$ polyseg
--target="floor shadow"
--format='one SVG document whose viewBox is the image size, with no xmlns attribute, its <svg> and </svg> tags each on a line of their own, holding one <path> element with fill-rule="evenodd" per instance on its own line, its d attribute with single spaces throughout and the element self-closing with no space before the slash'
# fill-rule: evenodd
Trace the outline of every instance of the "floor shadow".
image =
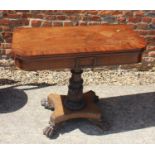
<svg viewBox="0 0 155 155">
<path fill-rule="evenodd" d="M 105 121 L 110 125 L 110 129 L 108 131 L 104 131 L 104 132 L 99 128 L 96 126 L 85 120 L 81 120 L 66 122 L 60 130 L 59 133 L 62 134 L 75 130 L 80 130 L 84 133 L 90 135 L 104 135 L 122 132 L 139 129 L 155 126 L 155 92 L 150 92 L 152 93 L 147 93 L 130 95 L 114 97 L 100 99 L 99 106 L 101 107 Z M 58 134 L 52 138 L 56 138 L 59 136 Z"/>
<path fill-rule="evenodd" d="M 25 92 L 23 91 L 30 90 L 38 89 L 50 86 L 57 85 L 55 84 L 41 83 L 29 83 L 24 85 L 22 84 L 16 84 L 15 83 L 19 82 L 18 81 L 10 80 L 8 80 L 8 84 L 12 84 L 16 85 L 11 85 L 6 88 L 1 88 L 0 91 L 0 113 L 7 113 L 11 112 L 16 111 L 24 106 L 27 102 L 28 98 Z M 18 89 L 18 87 L 19 87 L 22 86 L 22 88 Z"/>
<path fill-rule="evenodd" d="M 5 80 L 5 83 L 1 83 L 1 78 L 0 80 L 0 86 L 3 85 L 1 86 L 6 85 L 10 85 L 6 87 L 9 88 L 15 88 L 23 86 L 21 87 L 23 87 L 22 90 L 31 90 L 35 89 L 44 88 L 50 86 L 54 86 L 57 84 L 55 83 L 51 84 L 43 82 L 41 83 L 34 82 L 34 83 L 20 84 L 21 83 L 17 83 L 21 81 L 17 81 L 5 79 L 2 80 Z"/>
<path fill-rule="evenodd" d="M 139 129 L 155 126 L 155 92 L 149 92 L 151 93 L 147 93 L 130 95 L 115 97 L 103 99 L 100 100 L 100 105 L 103 111 L 103 115 L 105 119 L 110 124 L 111 128 L 110 130 L 105 133 L 108 134 L 121 132 Z"/>
<path fill-rule="evenodd" d="M 51 86 L 55 86 L 56 84 L 57 83 L 50 84 L 43 82 L 41 83 L 30 83 L 23 85 L 17 85 L 20 86 L 34 86 L 30 88 L 31 87 L 26 88 L 22 88 L 22 90 L 31 90 L 36 89 L 43 88 Z"/>
<path fill-rule="evenodd" d="M 0 89 L 0 113 L 7 113 L 19 110 L 21 108 L 27 103 L 28 98 L 24 91 L 19 89 L 8 87 L 10 88 L 6 88 Z"/>
<path fill-rule="evenodd" d="M 0 79 L 0 86 L 3 85 L 9 85 L 18 83 L 20 81 L 17 81 L 9 79 Z"/>
</svg>

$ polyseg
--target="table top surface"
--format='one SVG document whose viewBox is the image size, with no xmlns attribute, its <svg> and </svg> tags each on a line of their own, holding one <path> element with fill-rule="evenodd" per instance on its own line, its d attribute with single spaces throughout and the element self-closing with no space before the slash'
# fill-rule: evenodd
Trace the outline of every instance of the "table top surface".
<svg viewBox="0 0 155 155">
<path fill-rule="evenodd" d="M 13 37 L 13 42 L 12 46 L 13 52 L 16 55 L 28 57 L 35 56 L 59 55 L 72 54 L 80 54 L 97 53 L 120 52 L 129 51 L 133 52 L 139 50 L 144 50 L 146 46 L 145 40 L 141 37 L 140 37 L 138 33 L 132 30 L 129 26 L 125 25 L 94 25 L 92 26 L 87 26 L 65 27 L 52 27 L 30 28 L 18 28 L 14 30 Z"/>
</svg>

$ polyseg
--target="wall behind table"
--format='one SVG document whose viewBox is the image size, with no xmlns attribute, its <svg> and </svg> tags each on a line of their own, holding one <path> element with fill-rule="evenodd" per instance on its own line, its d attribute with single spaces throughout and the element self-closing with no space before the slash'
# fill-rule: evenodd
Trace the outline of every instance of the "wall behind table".
<svg viewBox="0 0 155 155">
<path fill-rule="evenodd" d="M 28 10 L 17 11 L 15 10 L 10 10 L 6 11 L 0 11 L 0 59 L 4 58 L 8 58 L 11 51 L 12 33 L 14 28 L 18 27 L 22 27 L 24 26 L 29 27 L 62 26 L 74 26 L 98 24 L 110 23 L 111 24 L 128 24 L 143 37 L 145 38 L 148 43 L 147 49 L 144 55 L 143 59 L 143 63 L 148 67 L 152 65 L 154 65 L 155 59 L 155 11 L 127 11 L 129 10 L 123 11 L 101 11 L 97 10 L 87 11 L 83 10 L 83 11 L 79 10 L 75 11 L 69 10 L 71 11 L 49 10 L 44 11 L 36 10 L 38 11 L 32 10 L 34 11 Z"/>
</svg>

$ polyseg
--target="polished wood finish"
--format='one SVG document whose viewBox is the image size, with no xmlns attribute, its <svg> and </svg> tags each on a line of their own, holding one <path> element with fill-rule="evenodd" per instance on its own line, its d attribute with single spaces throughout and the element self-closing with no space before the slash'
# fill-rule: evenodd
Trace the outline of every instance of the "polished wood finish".
<svg viewBox="0 0 155 155">
<path fill-rule="evenodd" d="M 54 104 L 54 109 L 55 109 L 53 113 L 52 112 L 51 121 L 53 121 L 53 118 L 55 123 L 59 123 L 63 121 L 66 121 L 71 119 L 80 118 L 86 118 L 100 120 L 101 118 L 101 112 L 100 108 L 96 105 L 95 100 L 95 93 L 91 91 L 88 92 L 83 94 L 83 98 L 86 105 L 85 106 L 85 107 L 80 110 L 78 110 L 74 111 L 69 109 L 64 106 L 64 102 L 66 101 L 67 97 L 68 96 L 55 94 L 51 94 L 48 96 L 48 100 L 49 104 Z"/>
<path fill-rule="evenodd" d="M 126 51 L 131 51 L 140 50 L 144 49 L 146 44 L 143 38 L 142 39 L 139 35 L 126 25 L 99 25 L 95 26 L 89 26 L 67 27 L 58 27 L 26 28 L 19 28 L 14 31 L 13 40 L 13 51 L 16 55 L 24 57 L 33 57 L 46 56 L 71 55 L 75 54 L 82 55 L 90 53 L 100 54 L 103 53 Z"/>
<path fill-rule="evenodd" d="M 137 63 L 141 61 L 141 55 L 146 47 L 146 43 L 143 38 L 142 38 L 127 25 L 100 25 L 96 26 L 89 26 L 67 27 L 54 27 L 32 28 L 19 28 L 14 31 L 12 49 L 16 64 L 19 68 L 27 70 L 40 70 L 52 68 L 51 69 L 75 68 L 75 66 L 83 67 L 93 67 L 107 65 L 115 65 L 124 64 Z"/>
<path fill-rule="evenodd" d="M 108 65 L 117 65 L 124 64 L 137 63 L 141 61 L 142 54 L 146 47 L 146 43 L 143 38 L 142 38 L 127 25 L 100 25 L 96 26 L 90 26 L 68 27 L 63 27 L 23 28 L 15 29 L 13 37 L 13 42 L 12 46 L 15 63 L 19 68 L 26 70 L 60 69 L 70 68 L 72 72 L 72 77 L 71 77 L 67 96 L 63 95 L 49 94 L 47 102 L 43 102 L 42 105 L 49 109 L 55 110 L 50 119 L 50 125 L 44 130 L 44 134 L 49 137 L 52 137 L 54 132 L 59 124 L 63 122 L 71 119 L 80 118 L 84 118 L 92 120 L 96 120 L 97 124 L 104 129 L 101 112 L 97 106 L 98 98 L 93 91 L 88 92 L 83 94 L 83 81 L 81 77 L 82 70 L 80 69 L 87 67 L 94 67 Z"/>
</svg>

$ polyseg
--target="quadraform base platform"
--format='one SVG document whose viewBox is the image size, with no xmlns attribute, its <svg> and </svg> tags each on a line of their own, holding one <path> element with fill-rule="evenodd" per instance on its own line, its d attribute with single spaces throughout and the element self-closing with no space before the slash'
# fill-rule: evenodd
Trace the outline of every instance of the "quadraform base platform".
<svg viewBox="0 0 155 155">
<path fill-rule="evenodd" d="M 42 105 L 49 109 L 54 110 L 54 111 L 51 116 L 49 124 L 50 124 L 49 126 L 44 129 L 43 133 L 48 137 L 52 138 L 53 134 L 55 134 L 56 130 L 60 127 L 63 122 L 74 119 L 81 118 L 90 120 L 93 124 L 95 124 L 104 131 L 108 129 L 108 127 L 107 129 L 108 124 L 105 124 L 105 122 L 102 116 L 102 113 L 99 107 L 96 105 L 97 101 L 93 91 L 88 91 L 90 92 L 84 93 L 84 101 L 86 104 L 81 110 L 75 111 L 70 110 L 64 106 L 65 100 L 67 97 L 67 96 L 55 94 L 50 94 L 48 97 L 48 104 L 43 104 L 45 103 L 44 101 Z"/>
</svg>

